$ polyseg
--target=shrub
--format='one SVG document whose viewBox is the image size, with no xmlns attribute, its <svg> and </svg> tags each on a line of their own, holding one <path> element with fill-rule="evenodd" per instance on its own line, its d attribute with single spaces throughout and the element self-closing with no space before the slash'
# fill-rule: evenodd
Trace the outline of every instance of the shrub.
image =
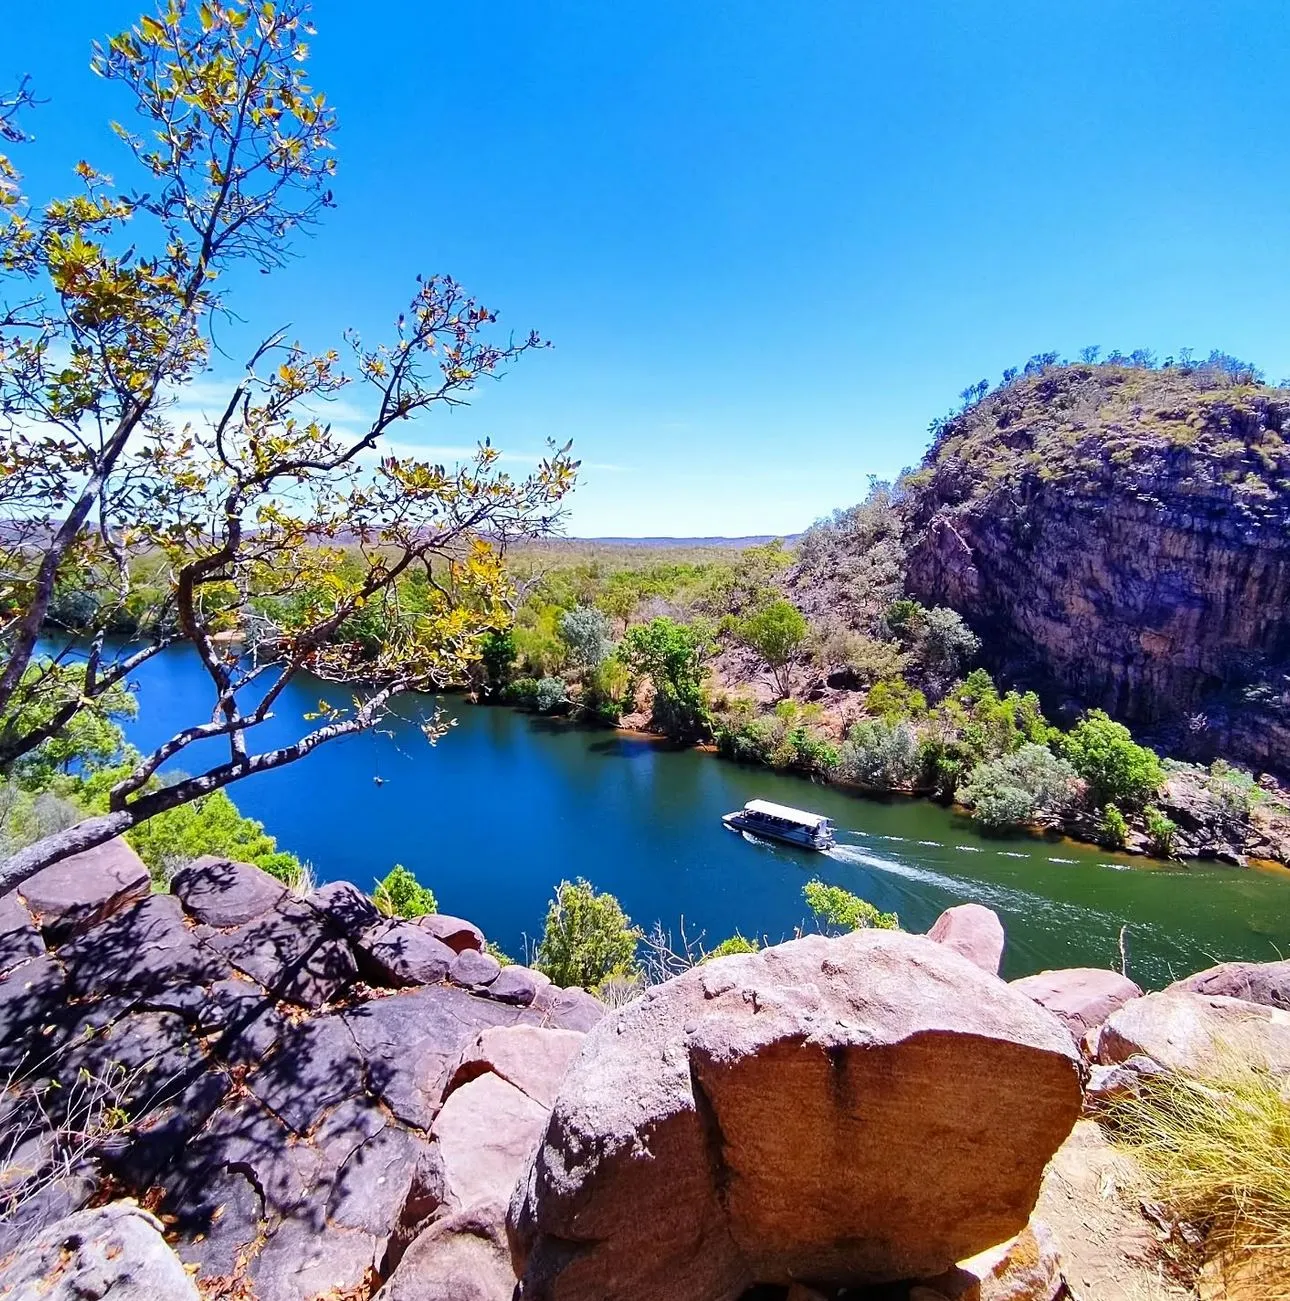
<svg viewBox="0 0 1290 1301">
<path fill-rule="evenodd" d="M 531 709 L 536 707 L 536 694 L 539 680 L 529 676 L 523 676 L 513 680 L 503 689 L 502 698 L 506 703 L 512 704 L 518 707 Z"/>
<path fill-rule="evenodd" d="M 702 688 L 704 656 L 708 649 L 708 639 L 702 629 L 661 616 L 627 630 L 618 652 L 628 669 L 639 676 L 648 676 L 654 685 L 653 724 L 665 734 L 679 740 L 692 740 L 710 735 L 711 727 L 707 701 Z"/>
<path fill-rule="evenodd" d="M 869 713 L 877 715 L 890 723 L 912 718 L 922 718 L 927 713 L 927 700 L 922 690 L 912 689 L 902 677 L 881 679 L 871 687 L 866 697 L 866 708 Z"/>
<path fill-rule="evenodd" d="M 844 779 L 880 789 L 900 789 L 913 787 L 919 784 L 924 774 L 924 758 L 918 737 L 908 722 L 891 723 L 876 719 L 854 724 L 840 750 L 838 772 Z"/>
<path fill-rule="evenodd" d="M 1134 742 L 1128 729 L 1110 718 L 1103 710 L 1092 710 L 1087 713 L 1065 738 L 1062 744 L 1065 755 L 1081 778 L 1088 782 L 1090 798 L 1095 805 L 1114 803 L 1122 807 L 1137 808 L 1146 803 L 1163 783 L 1164 773 L 1159 760 L 1154 752 Z"/>
<path fill-rule="evenodd" d="M 1173 856 L 1177 824 L 1155 806 L 1148 806 L 1143 813 L 1151 851 L 1158 856 L 1167 858 Z"/>
<path fill-rule="evenodd" d="M 437 901 L 432 891 L 419 883 L 415 875 L 401 864 L 396 864 L 384 878 L 376 883 L 372 895 L 373 902 L 384 915 L 412 919 L 437 912 Z"/>
<path fill-rule="evenodd" d="M 1213 761 L 1204 786 L 1217 805 L 1222 832 L 1230 838 L 1241 839 L 1248 825 L 1252 811 L 1261 794 L 1253 776 L 1220 759 Z"/>
<path fill-rule="evenodd" d="M 555 677 L 544 677 L 535 684 L 532 697 L 533 706 L 539 713 L 551 713 L 567 704 L 567 692 L 563 680 Z"/>
<path fill-rule="evenodd" d="M 630 979 L 636 969 L 637 946 L 643 934 L 631 921 L 614 895 L 597 892 L 587 880 L 580 878 L 573 882 L 561 881 L 548 907 L 543 935 L 536 951 L 534 966 L 558 985 L 565 987 L 576 985 L 592 989 L 611 976 Z"/>
<path fill-rule="evenodd" d="M 826 927 L 846 932 L 869 928 L 899 930 L 899 919 L 895 913 L 883 913 L 867 901 L 839 886 L 826 884 L 817 878 L 804 885 L 803 896 L 822 929 Z"/>
<path fill-rule="evenodd" d="M 816 728 L 822 713 L 817 705 L 800 705 L 792 701 L 781 701 L 772 713 L 758 716 L 756 703 L 746 698 L 736 698 L 717 722 L 715 729 L 718 752 L 724 757 L 744 762 L 756 762 L 779 768 L 796 770 L 820 776 L 829 776 L 839 764 L 839 750 Z"/>
<path fill-rule="evenodd" d="M 726 939 L 705 954 L 701 961 L 707 961 L 730 955 L 755 953 L 759 951 L 760 945 L 758 941 L 749 939 L 737 932 L 732 936 Z"/>
<path fill-rule="evenodd" d="M 1110 848 L 1120 848 L 1124 846 L 1127 837 L 1128 823 L 1122 812 L 1113 804 L 1109 803 L 1104 806 L 1099 817 L 1098 834 L 1103 844 Z"/>
<path fill-rule="evenodd" d="M 580 605 L 562 615 L 559 624 L 560 634 L 568 647 L 570 656 L 576 665 L 585 671 L 595 671 L 608 656 L 612 648 L 611 627 L 609 619 L 603 612 L 591 606 Z"/>
<path fill-rule="evenodd" d="M 789 688 L 789 663 L 806 638 L 809 627 L 804 617 L 788 600 L 779 599 L 771 602 L 737 623 L 736 634 L 740 641 L 751 649 L 769 665 L 780 695 L 787 695 Z"/>
<path fill-rule="evenodd" d="M 487 694 L 493 695 L 501 691 L 516 658 L 517 650 L 513 633 L 510 629 L 488 631 L 480 640 L 480 660 L 484 675 L 484 684 Z"/>
<path fill-rule="evenodd" d="M 1067 761 L 1056 756 L 1045 746 L 1027 743 L 1012 753 L 978 766 L 957 793 L 959 802 L 973 806 L 974 817 L 984 825 L 995 829 L 1032 823 L 1042 811 L 1061 812 L 1073 798 L 1076 773 Z"/>
</svg>

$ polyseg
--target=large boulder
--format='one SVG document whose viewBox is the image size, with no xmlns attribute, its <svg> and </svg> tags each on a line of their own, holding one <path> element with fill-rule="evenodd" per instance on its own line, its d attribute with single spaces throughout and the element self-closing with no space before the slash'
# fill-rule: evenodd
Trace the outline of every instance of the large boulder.
<svg viewBox="0 0 1290 1301">
<path fill-rule="evenodd" d="M 1290 1076 L 1290 1012 L 1236 999 L 1185 992 L 1164 992 L 1133 1000 L 1114 1013 L 1100 1029 L 1097 1040 L 1097 1061 L 1102 1065 L 1116 1065 L 1136 1056 L 1145 1057 L 1165 1068 L 1198 1077 L 1224 1073 L 1229 1067 L 1250 1064 Z"/>
<path fill-rule="evenodd" d="M 0 897 L 0 973 L 4 973 L 20 963 L 45 952 L 45 945 L 31 915 L 15 891 Z"/>
<path fill-rule="evenodd" d="M 127 843 L 119 838 L 77 854 L 71 855 L 37 872 L 18 887 L 18 893 L 50 943 L 57 944 L 105 919 L 129 904 L 147 897 L 151 889 L 151 879 L 147 867 Z"/>
<path fill-rule="evenodd" d="M 483 933 L 473 923 L 450 915 L 436 913 L 423 916 L 416 921 L 418 925 L 457 953 L 468 950 L 483 951 L 485 944 Z"/>
<path fill-rule="evenodd" d="M 1073 1125 L 1080 1109 L 1080 1064 L 1072 1039 L 1045 1011 L 960 955 L 923 937 L 867 930 L 835 939 L 816 936 L 703 965 L 653 990 L 596 1026 L 565 1079 L 540 1147 L 511 1205 L 509 1227 L 526 1301 L 668 1301 L 684 1278 L 687 1301 L 726 1301 L 754 1284 L 861 1284 L 938 1274 L 959 1260 L 1022 1231 L 1038 1193 L 1044 1166 Z"/>
<path fill-rule="evenodd" d="M 1114 971 L 1094 968 L 1075 968 L 1046 971 L 1010 982 L 1013 988 L 1026 995 L 1058 1017 L 1078 1041 L 1089 1031 L 1098 1027 L 1115 1011 L 1129 1001 L 1143 995 L 1142 989 L 1126 977 Z"/>
<path fill-rule="evenodd" d="M 1015 1237 L 959 1263 L 954 1269 L 928 1283 L 928 1301 L 934 1295 L 947 1301 L 1055 1301 L 1065 1293 L 1060 1248 L 1052 1231 L 1042 1220 L 1032 1219 L 1025 1229 Z"/>
<path fill-rule="evenodd" d="M 983 970 L 995 975 L 999 972 L 1005 945 L 1004 929 L 997 914 L 980 904 L 970 903 L 949 908 L 940 915 L 927 934 L 927 938 L 953 949 Z"/>
<path fill-rule="evenodd" d="M 171 892 L 179 898 L 186 911 L 198 921 L 218 927 L 238 926 L 263 916 L 287 895 L 287 886 L 255 866 L 213 856 L 203 856 L 176 873 L 171 883 Z"/>
<path fill-rule="evenodd" d="M 376 1296 L 375 1301 L 511 1301 L 516 1284 L 504 1227 L 506 1208 L 504 1201 L 477 1205 L 437 1221 L 417 1238 Z"/>
<path fill-rule="evenodd" d="M 166 1243 L 160 1222 L 131 1203 L 117 1203 L 90 1210 L 80 1211 L 30 1238 L 8 1262 L 0 1262 L 0 1292 L 7 1301 L 84 1301 L 88 1298 L 106 1298 L 110 1301 L 198 1301 L 198 1292 L 182 1263 Z"/>
<path fill-rule="evenodd" d="M 376 923 L 353 942 L 365 973 L 378 983 L 396 986 L 425 985 L 441 982 L 447 978 L 457 958 L 456 952 L 412 921 L 401 919 L 387 919 Z"/>
<path fill-rule="evenodd" d="M 1230 997 L 1290 1011 L 1290 960 L 1267 963 L 1231 962 L 1219 964 L 1171 985 L 1165 992 L 1189 992 Z"/>
<path fill-rule="evenodd" d="M 574 1031 L 528 1025 L 484 1029 L 464 1052 L 449 1084 L 448 1093 L 484 1073 L 492 1073 L 519 1089 L 541 1105 L 550 1109 L 571 1063 L 581 1048 L 585 1034 Z"/>
</svg>

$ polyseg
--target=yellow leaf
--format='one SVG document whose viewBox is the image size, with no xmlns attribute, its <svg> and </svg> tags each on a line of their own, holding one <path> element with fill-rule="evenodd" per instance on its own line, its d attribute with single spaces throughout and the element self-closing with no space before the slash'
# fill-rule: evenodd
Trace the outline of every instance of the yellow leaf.
<svg viewBox="0 0 1290 1301">
<path fill-rule="evenodd" d="M 145 15 L 140 19 L 140 27 L 145 38 L 154 41 L 164 40 L 166 35 L 165 28 L 152 17 Z"/>
</svg>

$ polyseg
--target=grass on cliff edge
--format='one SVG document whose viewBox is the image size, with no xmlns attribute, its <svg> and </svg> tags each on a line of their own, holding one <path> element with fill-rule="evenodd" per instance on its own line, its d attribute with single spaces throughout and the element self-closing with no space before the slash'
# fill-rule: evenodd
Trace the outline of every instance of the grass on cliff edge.
<svg viewBox="0 0 1290 1301">
<path fill-rule="evenodd" d="M 1256 1251 L 1266 1267 L 1260 1272 L 1269 1279 L 1290 1277 L 1290 1085 L 1265 1071 L 1227 1063 L 1218 1079 L 1198 1080 L 1172 1072 L 1149 1081 L 1141 1097 L 1118 1104 L 1113 1113 L 1118 1139 L 1137 1156 L 1160 1200 L 1181 1218 L 1207 1230 L 1206 1256 Z"/>
</svg>

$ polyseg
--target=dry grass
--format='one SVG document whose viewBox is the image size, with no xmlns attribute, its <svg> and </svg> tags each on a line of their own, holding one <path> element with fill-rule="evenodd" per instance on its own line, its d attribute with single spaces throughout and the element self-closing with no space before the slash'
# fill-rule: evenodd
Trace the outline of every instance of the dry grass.
<svg viewBox="0 0 1290 1301">
<path fill-rule="evenodd" d="M 1202 1081 L 1174 1073 L 1156 1078 L 1140 1097 L 1120 1104 L 1113 1114 L 1119 1138 L 1138 1159 L 1160 1199 L 1178 1219 L 1196 1224 L 1207 1232 L 1206 1254 L 1212 1257 L 1257 1254 L 1262 1267 L 1259 1272 L 1269 1280 L 1290 1278 L 1290 1097 L 1285 1080 L 1248 1066 L 1226 1062 L 1217 1077 Z M 1284 1297 L 1283 1285 L 1270 1283 L 1267 1298 Z"/>
</svg>

